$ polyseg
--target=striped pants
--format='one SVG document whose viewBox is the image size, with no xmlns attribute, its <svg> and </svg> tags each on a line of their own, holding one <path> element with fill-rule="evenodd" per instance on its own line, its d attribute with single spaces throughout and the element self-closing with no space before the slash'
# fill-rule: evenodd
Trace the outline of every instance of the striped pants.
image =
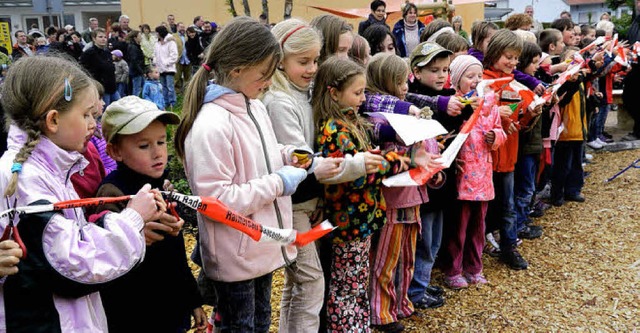
<svg viewBox="0 0 640 333">
<path fill-rule="evenodd" d="M 409 317 L 414 311 L 414 307 L 408 296 L 408 289 L 413 277 L 417 235 L 419 228 L 419 223 L 392 223 L 390 218 L 389 222 L 385 224 L 381 231 L 372 272 L 370 301 L 371 305 L 371 322 L 375 325 L 382 325 L 395 322 L 400 318 Z M 400 285 L 395 287 L 395 280 L 399 281 Z M 395 276 L 396 271 L 399 275 L 398 280 Z M 395 295 L 397 287 L 399 294 Z M 393 211 L 389 209 L 388 214 Z"/>
</svg>

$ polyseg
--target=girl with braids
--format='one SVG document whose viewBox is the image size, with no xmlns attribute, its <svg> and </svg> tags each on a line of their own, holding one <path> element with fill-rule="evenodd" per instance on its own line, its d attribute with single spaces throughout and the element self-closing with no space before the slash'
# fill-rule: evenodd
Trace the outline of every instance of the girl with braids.
<svg viewBox="0 0 640 333">
<path fill-rule="evenodd" d="M 255 20 L 247 17 L 237 17 L 215 36 L 203 60 L 203 65 L 192 78 L 186 90 L 182 120 L 176 132 L 175 141 L 176 152 L 183 162 L 189 184 L 195 195 L 215 197 L 240 214 L 250 216 L 265 226 L 281 228 L 292 228 L 292 205 L 290 197 L 307 175 L 307 170 L 293 166 L 291 155 L 294 147 L 279 145 L 264 105 L 256 98 L 266 90 L 281 59 L 281 46 L 266 27 Z M 296 254 L 295 247 L 253 241 L 239 231 L 198 214 L 199 245 L 202 268 L 207 279 L 212 280 L 218 299 L 218 312 L 221 317 L 221 330 L 237 332 L 268 332 L 271 320 L 270 304 L 272 272 L 282 266 L 292 264 Z M 213 79 L 216 83 L 208 84 L 209 79 Z"/>
<path fill-rule="evenodd" d="M 21 274 L 8 276 L 0 288 L 0 331 L 25 332 L 107 332 L 107 324 L 99 293 L 103 285 L 129 272 L 144 257 L 145 243 L 142 231 L 145 221 L 155 220 L 167 208 L 159 192 L 152 192 L 147 184 L 129 201 L 127 208 L 120 213 L 106 213 L 94 223 L 87 223 L 81 208 L 67 209 L 20 216 L 16 226 L 29 253 L 17 264 Z M 0 185 L 7 199 L 0 202 L 0 210 L 31 205 L 51 204 L 59 201 L 79 199 L 69 178 L 86 167 L 87 163 L 81 153 L 96 129 L 92 113 L 97 106 L 98 94 L 91 78 L 75 64 L 61 58 L 38 56 L 21 59 L 11 67 L 2 91 L 2 105 L 10 123 L 8 149 L 0 159 Z M 1 227 L 8 227 L 9 217 L 0 221 Z"/>
</svg>

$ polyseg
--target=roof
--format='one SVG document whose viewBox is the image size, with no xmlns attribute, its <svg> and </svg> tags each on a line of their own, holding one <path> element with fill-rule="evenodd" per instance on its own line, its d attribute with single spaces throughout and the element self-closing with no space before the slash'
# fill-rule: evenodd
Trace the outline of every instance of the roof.
<svg viewBox="0 0 640 333">
<path fill-rule="evenodd" d="M 566 3 L 571 6 L 576 5 L 586 5 L 597 4 L 601 4 L 605 3 L 605 0 L 565 0 Z"/>
</svg>

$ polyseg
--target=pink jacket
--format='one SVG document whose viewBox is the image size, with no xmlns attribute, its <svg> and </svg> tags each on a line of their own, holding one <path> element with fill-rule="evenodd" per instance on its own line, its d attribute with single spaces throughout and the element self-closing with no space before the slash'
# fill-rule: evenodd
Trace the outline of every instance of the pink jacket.
<svg viewBox="0 0 640 333">
<path fill-rule="evenodd" d="M 275 172 L 285 164 L 289 148 L 278 144 L 264 105 L 258 100 L 250 100 L 250 113 L 243 93 L 228 92 L 203 105 L 185 141 L 185 169 L 190 187 L 195 195 L 216 197 L 230 208 L 265 226 L 285 228 L 292 228 L 292 206 L 290 197 L 282 197 L 283 187 L 282 180 Z M 198 214 L 199 237 L 203 268 L 208 278 L 226 282 L 241 281 L 259 277 L 278 269 L 297 256 L 295 247 L 286 247 L 283 252 L 280 245 L 256 242 L 239 231 Z"/>
<path fill-rule="evenodd" d="M 458 155 L 458 159 L 462 160 L 462 165 L 464 172 L 457 174 L 458 199 L 472 201 L 491 201 L 495 196 L 492 178 L 493 168 L 491 151 L 495 150 L 506 141 L 506 134 L 502 128 L 501 121 L 497 105 L 494 102 L 488 105 L 485 105 L 481 114 L 462 147 Z M 495 140 L 492 146 L 485 142 L 484 134 L 489 131 L 495 132 Z"/>
<path fill-rule="evenodd" d="M 157 68 L 159 73 L 176 72 L 176 62 L 178 61 L 179 57 L 177 45 L 174 37 L 172 34 L 168 34 L 164 39 L 157 42 L 154 47 L 154 62 Z"/>
</svg>

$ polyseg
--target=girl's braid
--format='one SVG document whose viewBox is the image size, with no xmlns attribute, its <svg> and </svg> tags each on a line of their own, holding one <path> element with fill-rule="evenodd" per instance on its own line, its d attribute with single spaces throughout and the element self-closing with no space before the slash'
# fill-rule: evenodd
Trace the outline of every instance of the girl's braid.
<svg viewBox="0 0 640 333">
<path fill-rule="evenodd" d="M 15 192 L 17 188 L 18 177 L 21 170 L 22 166 L 27 160 L 39 142 L 41 137 L 41 131 L 40 131 L 37 123 L 28 118 L 22 120 L 27 133 L 27 140 L 24 145 L 15 156 L 14 161 L 14 165 L 20 165 L 16 168 L 12 167 L 12 175 L 4 194 L 6 196 L 12 196 Z"/>
</svg>

